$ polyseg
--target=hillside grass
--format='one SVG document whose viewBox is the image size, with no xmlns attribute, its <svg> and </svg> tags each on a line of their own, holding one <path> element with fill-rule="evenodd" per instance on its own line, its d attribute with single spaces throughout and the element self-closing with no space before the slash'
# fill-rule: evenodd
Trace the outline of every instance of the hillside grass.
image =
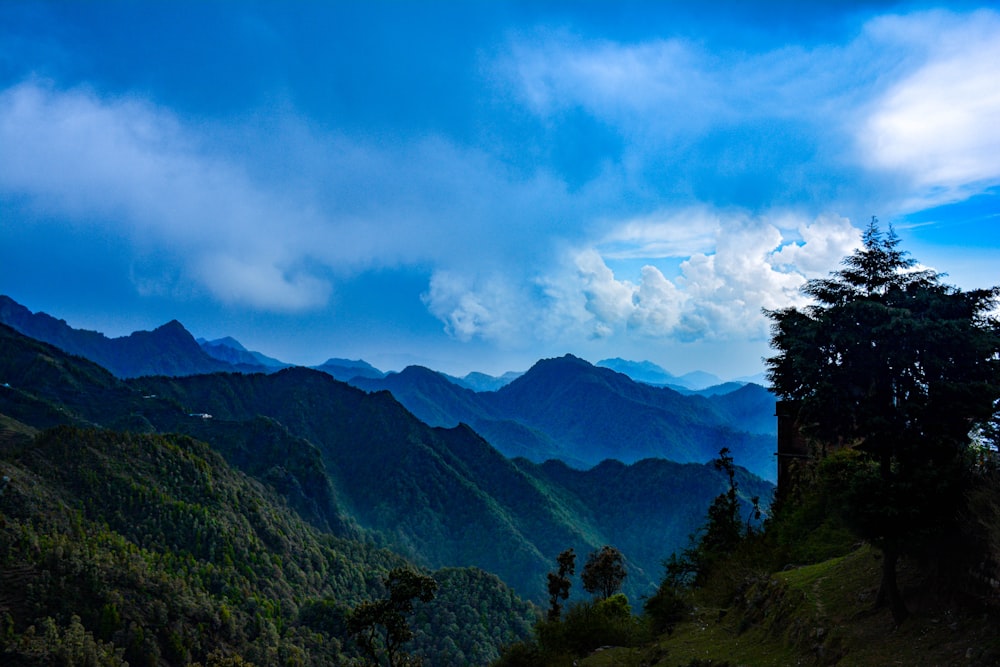
<svg viewBox="0 0 1000 667">
<path fill-rule="evenodd" d="M 905 564 L 900 573 L 901 587 L 909 593 L 910 618 L 897 629 L 887 609 L 873 609 L 880 573 L 879 552 L 865 546 L 848 555 L 762 577 L 747 588 L 735 605 L 728 608 L 700 604 L 696 595 L 694 610 L 685 622 L 642 649 L 608 648 L 580 661 L 581 667 L 608 667 L 612 665 L 655 665 L 659 667 L 719 666 L 786 667 L 794 665 L 887 666 L 1000 665 L 1000 634 L 997 630 L 998 610 L 983 608 L 974 611 L 954 604 L 954 591 L 920 592 L 921 573 L 911 564 Z"/>
</svg>

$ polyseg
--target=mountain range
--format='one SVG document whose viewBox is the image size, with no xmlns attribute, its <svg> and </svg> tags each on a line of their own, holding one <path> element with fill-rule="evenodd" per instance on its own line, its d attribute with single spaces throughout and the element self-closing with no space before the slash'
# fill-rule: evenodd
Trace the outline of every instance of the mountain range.
<svg viewBox="0 0 1000 667">
<path fill-rule="evenodd" d="M 558 552 L 572 545 L 580 554 L 614 543 L 626 554 L 630 564 L 629 591 L 636 595 L 649 592 L 658 580 L 662 558 L 686 544 L 687 535 L 696 530 L 711 499 L 725 488 L 725 478 L 710 466 L 652 459 L 629 466 L 611 462 L 582 472 L 555 461 L 543 464 L 505 457 L 467 425 L 436 429 L 419 420 L 386 391 L 367 393 L 313 369 L 289 368 L 268 374 L 220 373 L 179 377 L 155 376 L 121 380 L 94 364 L 3 327 L 0 378 L 10 385 L 0 392 L 0 413 L 39 429 L 66 423 L 148 433 L 186 433 L 209 444 L 232 464 L 281 494 L 289 505 L 319 529 L 347 538 L 370 537 L 416 562 L 432 568 L 473 565 L 496 574 L 528 598 L 543 600 L 545 575 Z M 772 486 L 749 473 L 741 472 L 744 491 L 768 498 Z M 609 505 L 608 495 L 625 494 L 620 501 Z"/>
<path fill-rule="evenodd" d="M 36 339 L 55 345 L 61 349 L 95 361 L 122 379 L 144 375 L 185 375 L 223 371 L 246 372 L 271 372 L 293 365 L 246 348 L 232 337 L 209 340 L 193 337 L 176 319 L 150 332 L 140 331 L 118 338 L 109 338 L 99 332 L 72 328 L 64 321 L 42 312 L 34 313 L 8 296 L 0 294 L 0 322 Z M 764 384 L 763 375 L 724 383 L 716 376 L 699 371 L 677 377 L 650 361 L 636 362 L 616 358 L 599 361 L 596 365 L 618 371 L 641 383 L 669 387 L 682 393 L 700 393 L 706 395 L 726 393 L 748 383 Z M 331 358 L 316 368 L 346 382 L 356 377 L 381 378 L 387 374 L 363 360 Z M 453 383 L 478 392 L 497 390 L 518 378 L 523 372 L 507 372 L 498 377 L 472 371 L 463 377 L 441 374 Z"/>
<path fill-rule="evenodd" d="M 409 367 L 398 373 L 384 373 L 363 360 L 331 359 L 315 368 L 369 392 L 386 390 L 427 425 L 447 427 L 467 424 L 505 455 L 540 462 L 555 458 L 578 468 L 589 468 L 608 458 L 630 463 L 647 458 L 663 458 L 679 462 L 707 462 L 725 445 L 733 452 L 738 462 L 765 479 L 776 480 L 774 397 L 760 385 L 749 383 L 724 383 L 697 390 L 687 388 L 719 379 L 700 372 L 678 379 L 652 363 L 609 359 L 595 365 L 568 355 L 559 359 L 541 360 L 525 373 L 509 373 L 499 378 L 473 373 L 461 379 L 420 367 Z M 44 313 L 35 314 L 8 297 L 0 296 L 0 320 L 18 331 L 94 361 L 122 379 L 153 375 L 183 376 L 219 372 L 274 373 L 290 365 L 245 348 L 233 339 L 197 340 L 176 320 L 149 332 L 136 332 L 126 337 L 110 339 L 91 331 L 80 331 Z M 669 380 L 686 383 L 657 385 L 652 382 Z M 634 381 L 633 376 L 646 378 L 647 382 Z"/>
<path fill-rule="evenodd" d="M 639 383 L 620 373 L 568 355 L 560 358 L 542 360 L 508 384 L 493 392 L 476 392 L 457 385 L 435 371 L 416 366 L 379 378 L 352 378 L 350 383 L 367 391 L 387 390 L 412 413 L 429 425 L 449 427 L 467 423 L 506 456 L 526 458 L 536 462 L 557 459 L 579 468 L 589 468 L 609 458 L 630 464 L 647 458 L 663 458 L 679 462 L 707 462 L 724 446 L 729 447 L 738 462 L 761 477 L 773 480 L 776 430 L 773 395 L 757 384 L 736 385 L 727 393 L 703 395 L 683 394 L 670 388 Z"/>
</svg>

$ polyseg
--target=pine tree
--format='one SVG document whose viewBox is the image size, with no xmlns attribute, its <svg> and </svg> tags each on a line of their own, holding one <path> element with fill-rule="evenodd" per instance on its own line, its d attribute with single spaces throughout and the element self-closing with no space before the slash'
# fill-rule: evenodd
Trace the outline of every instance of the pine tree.
<svg viewBox="0 0 1000 667">
<path fill-rule="evenodd" d="M 898 247 L 900 240 L 891 229 L 884 235 L 874 217 L 863 236 L 863 246 L 843 261 L 843 268 L 825 279 L 809 281 L 803 291 L 815 301 L 808 308 L 771 311 L 772 345 L 779 353 L 767 360 L 769 378 L 777 395 L 798 405 L 798 420 L 806 435 L 825 448 L 854 449 L 858 457 L 846 468 L 841 500 L 845 517 L 859 535 L 883 550 L 883 568 L 878 604 L 889 605 L 898 624 L 908 614 L 896 583 L 896 566 L 900 555 L 925 553 L 929 545 L 939 543 L 955 530 L 955 518 L 963 501 L 963 455 L 974 427 L 992 422 L 1000 395 L 1000 324 L 990 314 L 1000 294 L 998 288 L 964 291 L 942 284 L 938 272 L 917 268 L 917 263 Z"/>
</svg>

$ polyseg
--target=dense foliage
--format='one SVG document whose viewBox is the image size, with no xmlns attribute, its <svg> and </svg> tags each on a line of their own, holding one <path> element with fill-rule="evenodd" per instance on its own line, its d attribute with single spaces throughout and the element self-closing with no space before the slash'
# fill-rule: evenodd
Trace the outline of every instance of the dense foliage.
<svg viewBox="0 0 1000 667">
<path fill-rule="evenodd" d="M 779 354 L 767 360 L 774 389 L 782 398 L 796 402 L 800 427 L 822 450 L 849 448 L 856 454 L 836 459 L 837 506 L 845 520 L 857 535 L 877 545 L 883 552 L 883 579 L 878 602 L 890 605 L 898 623 L 907 613 L 894 576 L 899 556 L 909 554 L 940 559 L 962 555 L 959 524 L 969 479 L 970 460 L 966 455 L 974 433 L 993 424 L 1000 394 L 1000 322 L 989 314 L 997 302 L 998 288 L 965 292 L 942 284 L 934 271 L 915 269 L 915 262 L 898 248 L 899 240 L 893 233 L 883 234 L 874 219 L 865 234 L 863 247 L 844 260 L 844 268 L 827 279 L 810 281 L 804 288 L 815 304 L 804 309 L 785 309 L 769 313 L 774 321 L 772 343 Z M 958 553 L 944 554 L 943 544 L 958 547 Z"/>
<path fill-rule="evenodd" d="M 622 553 L 617 549 L 609 545 L 604 545 L 600 550 L 592 552 L 588 557 L 581 574 L 581 579 L 584 590 L 590 593 L 599 595 L 602 600 L 607 600 L 620 591 L 627 574 Z"/>
<path fill-rule="evenodd" d="M 79 664 L 136 665 L 218 663 L 222 656 L 238 656 L 254 664 L 324 665 L 347 661 L 360 653 L 336 620 L 336 609 L 356 606 L 383 594 L 382 577 L 392 568 L 407 565 L 400 557 L 373 546 L 320 533 L 287 509 L 272 492 L 235 471 L 205 445 L 184 436 L 155 436 L 63 427 L 30 438 L 10 430 L 0 446 L 0 468 L 11 480 L 0 497 L 0 616 L 3 620 L 1 656 L 19 665 L 52 664 L 52 660 L 92 660 Z M 460 629 L 422 624 L 415 627 L 414 648 L 470 664 L 484 664 L 496 657 L 498 646 L 520 636 L 533 614 L 493 578 L 493 585 L 473 587 L 477 597 L 466 602 L 489 610 Z M 468 576 L 451 573 L 442 577 L 442 598 L 453 604 L 465 597 L 467 580 L 479 581 L 482 575 L 470 572 Z M 434 647 L 450 637 L 453 645 L 474 640 L 482 649 L 474 662 Z M 320 609 L 320 600 L 333 600 L 332 609 Z M 443 611 L 430 606 L 426 613 L 434 616 Z"/>
</svg>

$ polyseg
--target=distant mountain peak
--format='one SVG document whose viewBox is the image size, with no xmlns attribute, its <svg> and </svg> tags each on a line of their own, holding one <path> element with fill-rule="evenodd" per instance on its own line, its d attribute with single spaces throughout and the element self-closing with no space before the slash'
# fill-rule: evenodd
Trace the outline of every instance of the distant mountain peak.
<svg viewBox="0 0 1000 667">
<path fill-rule="evenodd" d="M 197 344 L 192 334 L 184 327 L 182 323 L 175 319 L 173 319 L 168 322 L 158 327 L 152 331 L 152 333 L 159 334 L 169 334 L 182 336 L 185 338 L 190 338 L 193 343 Z M 145 333 L 143 332 L 134 332 L 137 333 Z"/>
<path fill-rule="evenodd" d="M 135 377 L 143 375 L 185 375 L 232 370 L 231 366 L 207 355 L 193 337 L 179 321 L 172 320 L 151 331 L 137 331 L 127 336 L 110 338 L 99 332 L 75 329 L 65 322 L 42 312 L 35 314 L 7 297 L 0 300 L 0 321 L 25 335 L 50 344 L 70 353 L 84 357 L 102 366 L 120 378 Z"/>
<path fill-rule="evenodd" d="M 363 360 L 352 360 L 340 358 L 331 358 L 319 366 L 313 368 L 324 372 L 341 381 L 347 382 L 356 377 L 375 378 L 385 377 L 385 373 Z"/>
<path fill-rule="evenodd" d="M 323 365 L 337 366 L 347 368 L 357 368 L 374 369 L 376 368 L 369 363 L 360 359 L 356 360 L 352 360 L 341 358 L 329 358 Z"/>
<path fill-rule="evenodd" d="M 587 361 L 574 355 L 568 353 L 563 356 L 543 359 L 540 360 L 533 365 L 532 369 L 549 367 L 554 368 L 566 368 L 573 367 L 580 368 L 594 366 Z"/>
<path fill-rule="evenodd" d="M 613 358 L 599 361 L 596 366 L 607 368 L 628 376 L 638 382 L 661 386 L 669 386 L 696 391 L 723 383 L 720 378 L 712 374 L 702 371 L 695 371 L 679 376 L 674 375 L 655 363 L 648 361 L 633 361 L 620 358 Z"/>
<path fill-rule="evenodd" d="M 235 339 L 229 336 L 210 341 L 208 341 L 200 337 L 197 342 L 203 346 L 223 347 L 243 352 L 249 351 L 244 346 Z"/>
</svg>

